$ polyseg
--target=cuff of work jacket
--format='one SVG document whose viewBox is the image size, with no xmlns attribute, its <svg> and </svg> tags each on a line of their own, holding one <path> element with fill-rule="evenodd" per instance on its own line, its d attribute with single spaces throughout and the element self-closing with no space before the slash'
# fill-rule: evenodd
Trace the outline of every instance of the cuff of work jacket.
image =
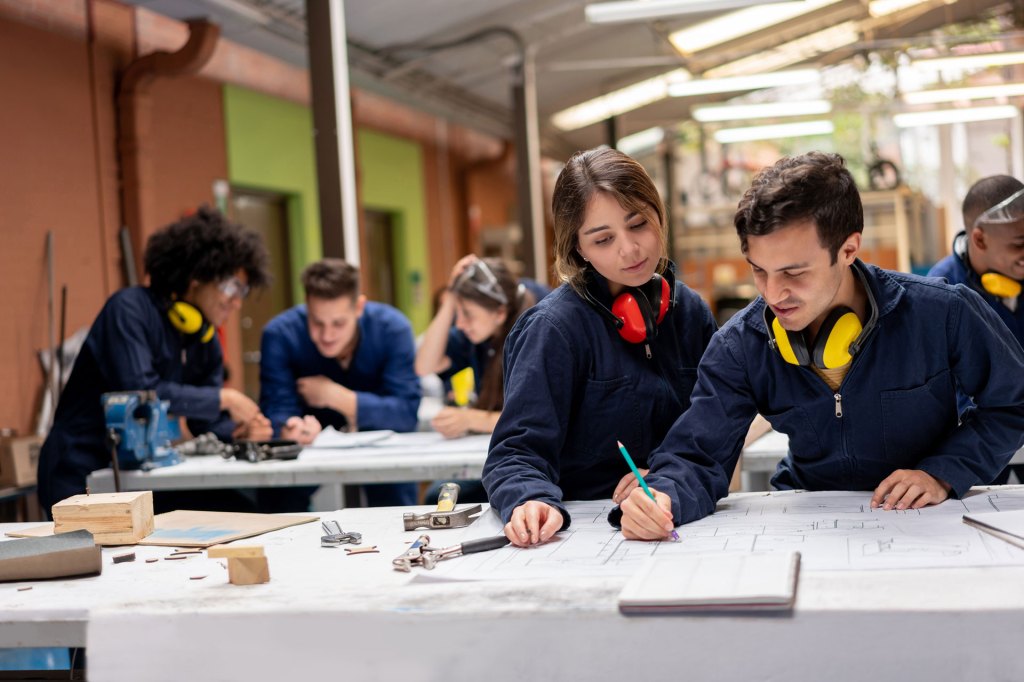
<svg viewBox="0 0 1024 682">
<path fill-rule="evenodd" d="M 622 510 L 620 506 L 614 506 L 609 512 L 607 516 L 608 523 L 614 528 L 621 531 L 621 522 L 623 514 Z"/>
</svg>

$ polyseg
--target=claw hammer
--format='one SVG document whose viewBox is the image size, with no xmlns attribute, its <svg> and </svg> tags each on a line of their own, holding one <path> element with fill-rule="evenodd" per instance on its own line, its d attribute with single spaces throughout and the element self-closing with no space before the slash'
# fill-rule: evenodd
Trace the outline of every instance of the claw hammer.
<svg viewBox="0 0 1024 682">
<path fill-rule="evenodd" d="M 455 506 L 460 489 L 459 484 L 452 482 L 447 482 L 441 487 L 436 510 L 421 514 L 407 513 L 403 514 L 404 529 L 408 531 L 420 528 L 436 529 L 455 528 L 468 526 L 476 519 L 475 515 L 481 511 L 481 504 L 456 510 Z"/>
</svg>

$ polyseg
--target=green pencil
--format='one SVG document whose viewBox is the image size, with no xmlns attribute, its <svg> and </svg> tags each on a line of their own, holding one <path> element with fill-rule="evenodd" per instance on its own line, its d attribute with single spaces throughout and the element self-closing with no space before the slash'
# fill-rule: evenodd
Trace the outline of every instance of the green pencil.
<svg viewBox="0 0 1024 682">
<path fill-rule="evenodd" d="M 638 481 L 639 484 L 651 500 L 656 499 L 653 493 L 647 485 L 644 479 L 624 445 L 619 441 L 617 441 L 618 447 L 621 453 Z M 679 536 L 674 529 L 671 532 L 672 540 L 679 541 Z"/>
</svg>

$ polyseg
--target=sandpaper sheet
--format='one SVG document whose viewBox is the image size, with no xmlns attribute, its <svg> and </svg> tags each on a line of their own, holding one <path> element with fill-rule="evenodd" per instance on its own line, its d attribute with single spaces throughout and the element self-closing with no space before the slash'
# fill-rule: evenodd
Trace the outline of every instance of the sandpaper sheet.
<svg viewBox="0 0 1024 682">
<path fill-rule="evenodd" d="M 95 544 L 92 534 L 84 529 L 55 535 L 0 542 L 0 581 L 18 581 L 100 574 L 102 569 L 101 548 Z"/>
</svg>

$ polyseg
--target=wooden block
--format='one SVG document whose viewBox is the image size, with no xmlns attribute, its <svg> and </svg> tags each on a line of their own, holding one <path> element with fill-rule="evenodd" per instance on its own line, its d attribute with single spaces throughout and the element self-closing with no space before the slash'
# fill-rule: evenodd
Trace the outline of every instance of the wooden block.
<svg viewBox="0 0 1024 682">
<path fill-rule="evenodd" d="M 243 546 L 221 545 L 216 545 L 211 547 L 206 551 L 209 558 L 257 558 L 265 556 L 263 546 Z"/>
<path fill-rule="evenodd" d="M 229 583 L 236 585 L 245 585 L 267 583 L 270 579 L 268 560 L 265 556 L 253 557 L 228 558 L 228 567 Z"/>
<path fill-rule="evenodd" d="M 153 498 L 151 490 L 118 493 L 106 493 L 73 496 L 55 504 L 52 508 L 55 534 L 84 529 L 93 533 L 96 544 L 105 545 L 134 544 L 151 534 L 154 529 Z"/>
</svg>

